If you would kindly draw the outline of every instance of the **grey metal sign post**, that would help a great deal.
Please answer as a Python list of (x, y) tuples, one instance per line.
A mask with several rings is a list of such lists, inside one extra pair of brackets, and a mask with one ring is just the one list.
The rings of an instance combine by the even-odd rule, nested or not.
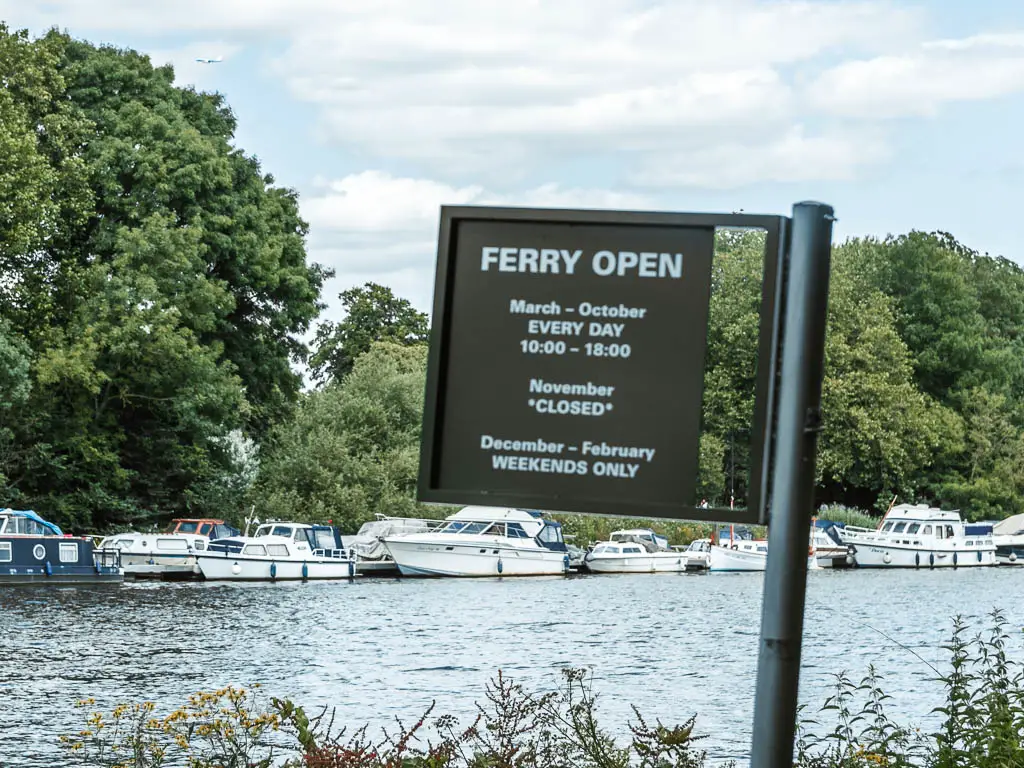
[(793, 208), (786, 282), (786, 303), (772, 480), (767, 570), (765, 579), (751, 759), (751, 768), (791, 768), (794, 745), (807, 573), (808, 540), (815, 479), (817, 437), (820, 431), (820, 404), (823, 375), (833, 209), (820, 203), (799, 203)]

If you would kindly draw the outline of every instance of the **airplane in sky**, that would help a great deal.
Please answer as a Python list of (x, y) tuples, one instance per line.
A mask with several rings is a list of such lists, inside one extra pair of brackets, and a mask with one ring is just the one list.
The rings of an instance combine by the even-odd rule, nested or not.
[(219, 63), (223, 61), (223, 56), (219, 56), (215, 58), (195, 58), (196, 62), (202, 63), (206, 64)]

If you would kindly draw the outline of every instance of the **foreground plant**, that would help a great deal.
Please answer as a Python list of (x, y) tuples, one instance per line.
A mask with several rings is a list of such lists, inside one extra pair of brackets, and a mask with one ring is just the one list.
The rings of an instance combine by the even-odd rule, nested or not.
[(932, 667), (945, 692), (945, 702), (932, 711), (943, 717), (938, 731), (926, 736), (918, 730), (898, 725), (888, 717), (885, 706), (890, 697), (881, 690), (881, 679), (873, 667), (859, 684), (855, 684), (843, 673), (836, 676), (835, 692), (819, 710), (832, 716), (833, 729), (821, 737), (813, 735), (808, 728), (822, 725), (819, 720), (805, 719), (801, 724), (795, 764), (801, 768), (865, 768), (881, 766), (892, 768), (1024, 768), (1024, 668), (1007, 655), (1006, 619), (1000, 611), (993, 611), (989, 631), (969, 639), (965, 622), (959, 617), (955, 618), (950, 642), (942, 648), (950, 654), (950, 669), (944, 674)]
[[(190, 768), (271, 768), (276, 751), (267, 738), (281, 727), (281, 714), (267, 707), (255, 684), (250, 690), (230, 686), (211, 692), (201, 692), (190, 696), (188, 703), (161, 718), (156, 716), (154, 703), (119, 704), (107, 715), (98, 711), (90, 711), (85, 727), (74, 736), (61, 736), (61, 744), (68, 753), (69, 765), (103, 768), (155, 768), (186, 765)], [(94, 698), (77, 702), (81, 709), (95, 706)]]

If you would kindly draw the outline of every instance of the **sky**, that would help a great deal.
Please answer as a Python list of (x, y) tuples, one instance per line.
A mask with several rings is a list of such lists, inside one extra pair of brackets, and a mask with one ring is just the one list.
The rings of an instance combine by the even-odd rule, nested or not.
[[(325, 0), (0, 0), (0, 20), (38, 35), (55, 25), (82, 39), (145, 51), (156, 64), (173, 63), (178, 84), (223, 93), (239, 119), (236, 144), (256, 156), (280, 184), (299, 190), (302, 214), (310, 224), (309, 257), (337, 272), (325, 289), (328, 320), (341, 317), (337, 293), (372, 280), (386, 285), (424, 311), (430, 310), (440, 204), (475, 204), (788, 214), (793, 203), (812, 198), (835, 206), (837, 242), (852, 236), (898, 234), (914, 229), (947, 231), (975, 249), (1024, 263), (1018, 205), (1024, 202), (1024, 143), (1018, 139), (1024, 120), (1024, 4), (1016, 0), (901, 2), (826, 0)], [(203, 65), (194, 58), (218, 56), (222, 63)]]

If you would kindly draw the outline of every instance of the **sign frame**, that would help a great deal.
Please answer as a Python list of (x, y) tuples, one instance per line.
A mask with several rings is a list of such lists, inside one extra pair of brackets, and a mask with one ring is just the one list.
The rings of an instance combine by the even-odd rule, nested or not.
[[(777, 215), (737, 213), (692, 213), (474, 206), (441, 206), (441, 210), (423, 419), (417, 499), (428, 504), (503, 506), (579, 514), (620, 517), (712, 521), (727, 523), (752, 524), (767, 522), (776, 386), (778, 372), (784, 277), (790, 218)], [(440, 488), (440, 450), (445, 412), (444, 396), (450, 351), (451, 315), (455, 295), (454, 278), (460, 221), (507, 223), (606, 225), (622, 227), (662, 227), (763, 230), (766, 236), (761, 292), (754, 408), (751, 421), (749, 484), (745, 509), (709, 508), (638, 500), (629, 502), (607, 501), (598, 510), (572, 502), (553, 506), (549, 495)]]

